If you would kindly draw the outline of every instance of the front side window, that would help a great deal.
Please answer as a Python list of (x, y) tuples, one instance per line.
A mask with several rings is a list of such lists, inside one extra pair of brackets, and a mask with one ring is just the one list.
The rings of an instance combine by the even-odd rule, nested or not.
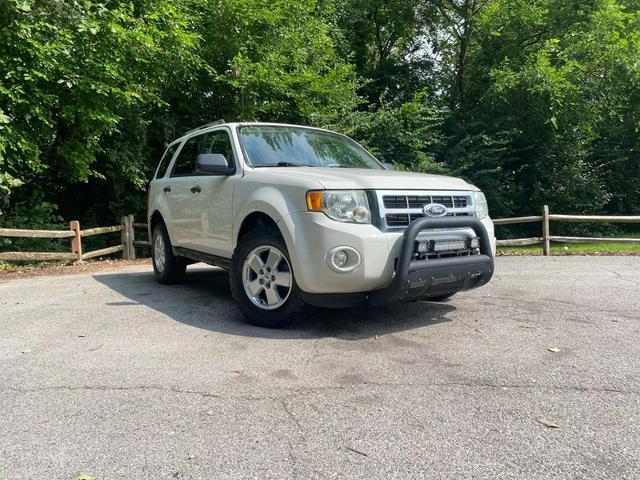
[(233, 151), (229, 135), (226, 130), (218, 130), (191, 137), (186, 141), (175, 162), (171, 175), (172, 177), (181, 176), (194, 176), (199, 175), (197, 168), (197, 158), (199, 154), (206, 154), (211, 153), (220, 154), (224, 156), (229, 166), (233, 165), (234, 162)]
[(301, 127), (279, 126), (242, 126), (239, 130), (240, 141), (246, 158), (249, 164), (254, 167), (282, 167), (299, 166), (344, 168), (385, 169), (382, 165), (360, 145), (347, 137), (329, 132)]

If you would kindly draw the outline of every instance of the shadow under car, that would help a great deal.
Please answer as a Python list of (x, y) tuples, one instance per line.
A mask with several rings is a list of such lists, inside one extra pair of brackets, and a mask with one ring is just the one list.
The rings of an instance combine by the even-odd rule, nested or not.
[(448, 321), (447, 315), (456, 309), (449, 303), (417, 302), (391, 304), (380, 307), (364, 307), (333, 309), (306, 307), (291, 324), (282, 329), (267, 329), (248, 324), (236, 307), (230, 292), (228, 274), (225, 270), (198, 264), (189, 268), (183, 282), (175, 285), (162, 285), (156, 282), (153, 272), (128, 272), (93, 275), (94, 279), (122, 296), (125, 300), (106, 302), (107, 307), (114, 308), (139, 304), (160, 312), (179, 322), (202, 329), (240, 336), (281, 339), (334, 337), (346, 340), (358, 340), (422, 327)]

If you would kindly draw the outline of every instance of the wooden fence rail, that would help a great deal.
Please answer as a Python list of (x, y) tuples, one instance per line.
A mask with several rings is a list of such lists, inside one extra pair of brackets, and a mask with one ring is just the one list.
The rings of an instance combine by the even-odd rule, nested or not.
[[(121, 252), (123, 259), (136, 259), (136, 247), (150, 248), (151, 241), (135, 240), (135, 229), (142, 229), (146, 231), (148, 227), (146, 223), (135, 223), (133, 215), (123, 216), (120, 225), (93, 228), (82, 230), (78, 221), (70, 221), (69, 230), (37, 230), (0, 228), (0, 237), (25, 238), (49, 238), (54, 239), (71, 238), (71, 252), (0, 252), (0, 260), (11, 261), (32, 261), (55, 260), (78, 261)], [(640, 223), (640, 216), (599, 216), (550, 214), (548, 206), (544, 205), (542, 215), (506, 218), (492, 220), (495, 225), (502, 225), (541, 222), (543, 236), (502, 240), (497, 240), (497, 246), (518, 246), (542, 244), (544, 255), (551, 255), (550, 242), (573, 243), (590, 243), (611, 242), (640, 243), (640, 238), (582, 237), (555, 236), (550, 234), (550, 222), (596, 222), (619, 223)], [(121, 242), (116, 245), (88, 252), (83, 252), (82, 245), (82, 238), (121, 231)]]
[[(34, 261), (53, 260), (82, 261), (88, 259), (122, 252), (122, 259), (136, 259), (135, 246), (146, 247), (150, 246), (150, 242), (142, 241), (135, 241), (134, 227), (142, 227), (146, 228), (146, 224), (135, 223), (132, 215), (123, 216), (120, 225), (93, 228), (82, 230), (78, 221), (70, 221), (69, 230), (36, 230), (0, 228), (0, 237), (25, 238), (49, 238), (54, 239), (71, 238), (70, 252), (0, 252), (0, 260), (9, 261)], [(121, 233), (120, 244), (83, 253), (82, 238), (86, 237), (117, 232)]]
[(550, 214), (548, 206), (544, 205), (542, 215), (538, 216), (518, 217), (498, 219), (493, 220), (495, 225), (501, 225), (521, 223), (542, 222), (542, 236), (516, 239), (500, 240), (496, 242), (498, 246), (518, 246), (539, 244), (543, 244), (543, 255), (551, 255), (550, 246), (550, 242), (573, 243), (596, 243), (607, 242), (640, 243), (640, 238), (587, 237), (553, 236), (550, 232), (550, 221), (567, 222), (594, 222), (617, 223), (640, 223), (640, 216), (602, 216)]

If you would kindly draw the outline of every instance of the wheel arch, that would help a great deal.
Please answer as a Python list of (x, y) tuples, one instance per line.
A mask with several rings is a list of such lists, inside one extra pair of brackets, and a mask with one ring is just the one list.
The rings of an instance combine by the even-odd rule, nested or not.
[(153, 231), (154, 227), (160, 222), (165, 223), (162, 215), (159, 210), (155, 210), (150, 217), (149, 224), (149, 228)]
[(269, 213), (264, 210), (269, 210), (269, 206), (262, 208), (258, 210), (253, 210), (244, 217), (239, 227), (235, 236), (234, 251), (244, 235), (248, 233), (254, 228), (262, 226), (271, 227), (277, 232), (287, 248), (294, 273), (297, 278), (300, 273), (298, 267), (298, 257), (296, 252), (292, 234), (288, 229), (287, 223), (282, 221), (283, 217), (277, 217), (274, 213)]
[(256, 226), (256, 222), (263, 222), (277, 229), (288, 251), (295, 277), (300, 278), (301, 272), (299, 267), (302, 260), (297, 254), (295, 242), (296, 232), (301, 226), (291, 222), (291, 214), (299, 211), (307, 205), (300, 202), (300, 198), (304, 199), (304, 194), (300, 195), (300, 188), (285, 188), (279, 189), (272, 185), (261, 185), (250, 184), (242, 186), (241, 190), (237, 192), (238, 204), (234, 204), (234, 229), (232, 250), (235, 250), (242, 237), (241, 233), (246, 234), (251, 226)]
[(156, 226), (160, 223), (166, 224), (162, 215), (159, 210), (155, 210), (149, 218), (148, 227), (149, 241), (152, 241), (153, 232)]
[(276, 221), (272, 216), (262, 211), (253, 211), (244, 217), (238, 229), (235, 240), (235, 246), (239, 243), (243, 237), (251, 231), (257, 228), (270, 228), (278, 232), (281, 238), (284, 239), (284, 235)]

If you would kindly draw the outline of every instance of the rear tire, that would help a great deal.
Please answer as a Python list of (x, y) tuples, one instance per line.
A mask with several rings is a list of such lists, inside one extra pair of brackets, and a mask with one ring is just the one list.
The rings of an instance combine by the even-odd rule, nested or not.
[(162, 284), (171, 284), (180, 282), (184, 277), (186, 270), (186, 264), (185, 260), (178, 256), (174, 255), (172, 245), (164, 223), (158, 223), (154, 228), (152, 236), (152, 262), (155, 275), (158, 282)]
[(251, 324), (268, 328), (280, 328), (291, 322), (303, 304), (298, 286), (295, 280), (287, 248), (279, 232), (269, 229), (259, 228), (250, 232), (241, 239), (234, 253), (230, 270), (230, 285), (232, 295), (241, 311)]

